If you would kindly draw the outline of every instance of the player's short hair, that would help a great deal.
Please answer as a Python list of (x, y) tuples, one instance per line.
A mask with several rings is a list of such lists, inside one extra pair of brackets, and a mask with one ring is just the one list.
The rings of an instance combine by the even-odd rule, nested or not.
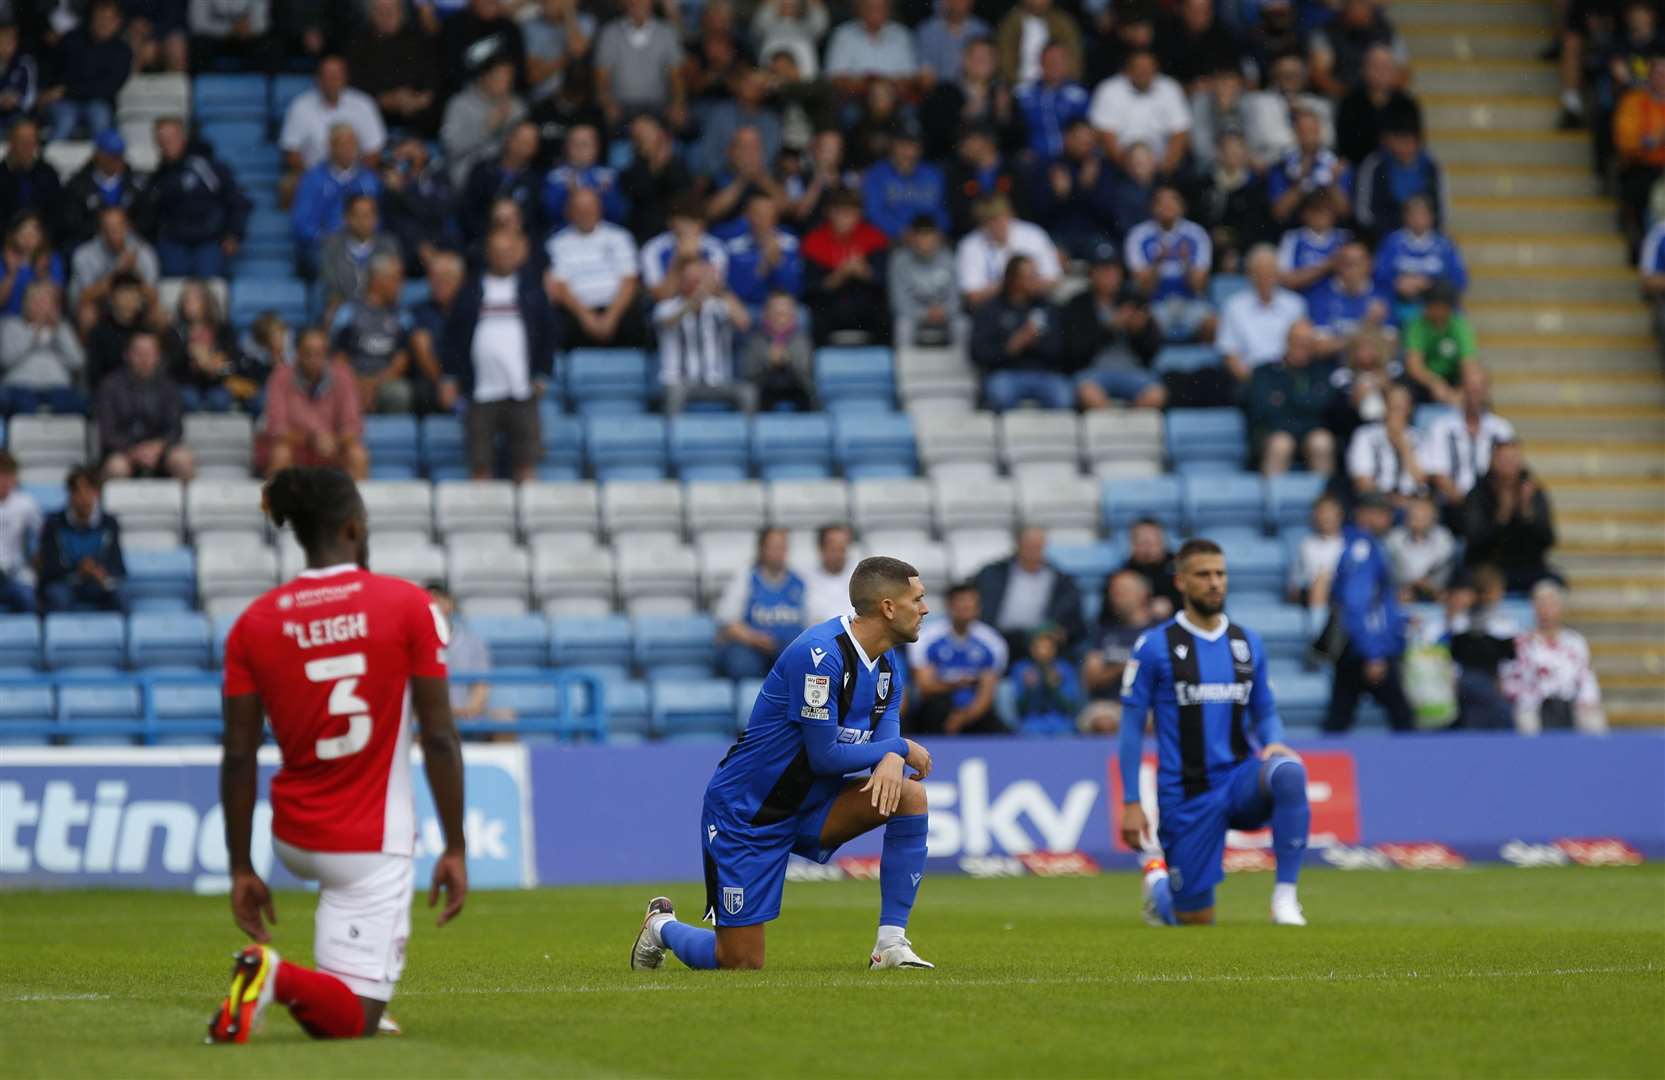
[(858, 615), (874, 612), (882, 600), (892, 597), (907, 587), (909, 580), (919, 576), (917, 569), (902, 560), (884, 556), (873, 556), (861, 560), (852, 575), (849, 590), (852, 607)]
[(267, 481), (262, 494), (263, 507), (276, 527), (291, 526), (298, 541), (306, 552), (312, 553), (348, 522), (365, 513), (363, 502), (354, 481), (341, 469), (322, 467), (290, 467), (282, 470)]
[(1200, 555), (1224, 555), (1223, 551), (1219, 544), (1206, 538), (1193, 538), (1185, 541), (1181, 546), (1176, 556), (1176, 565), (1182, 568), (1190, 558)]

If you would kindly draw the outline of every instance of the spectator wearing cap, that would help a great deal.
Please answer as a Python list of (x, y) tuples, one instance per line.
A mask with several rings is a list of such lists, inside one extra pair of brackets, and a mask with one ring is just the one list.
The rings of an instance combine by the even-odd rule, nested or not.
[(7, 130), (19, 119), (33, 115), (41, 88), (39, 63), (34, 55), (20, 49), (20, 33), (16, 22), (0, 22), (0, 131)]
[(1477, 363), (1477, 343), (1471, 323), (1456, 307), (1457, 293), (1449, 281), (1438, 280), (1425, 292), (1421, 309), (1405, 328), (1405, 371), (1424, 400), (1455, 406), (1460, 403), (1459, 387), (1462, 369), (1468, 364)]
[(1337, 151), (1356, 168), (1380, 146), (1381, 134), (1384, 130), (1421, 130), (1422, 120), (1419, 104), (1403, 89), (1404, 72), (1392, 47), (1384, 42), (1369, 47), (1364, 56), (1361, 81), (1341, 99), (1336, 115)]
[(72, 249), (92, 238), (96, 232), (99, 212), (106, 206), (118, 206), (130, 212), (145, 197), (148, 178), (133, 174), (125, 160), (126, 144), (119, 131), (107, 127), (94, 138), (94, 155), (69, 181), (63, 191), (58, 230), (60, 242)]
[(932, 16), (919, 24), (915, 31), (915, 40), (922, 79), (928, 83), (954, 82), (960, 77), (964, 46), (970, 41), (990, 37), (990, 26), (973, 13), (974, 0), (941, 0)]
[(1400, 661), (1405, 649), (1405, 618), (1399, 603), (1390, 560), (1381, 541), (1392, 525), (1392, 506), (1380, 493), (1368, 493), (1359, 499), (1354, 514), (1355, 524), (1344, 530), (1342, 556), (1330, 588), (1336, 609), (1331, 618), (1339, 622), (1341, 631), (1338, 654), (1330, 657), (1336, 663), (1332, 694), (1323, 728), (1327, 734), (1345, 733), (1354, 725), (1359, 698), (1367, 693), (1387, 711), (1390, 726), (1396, 731), (1410, 731), (1414, 726), (1413, 712), (1403, 690)]
[(452, 185), (463, 186), (476, 163), (496, 158), (502, 151), (506, 137), (527, 115), (526, 105), (514, 94), (515, 68), (507, 57), (492, 53), (483, 62), (472, 82), (449, 100), (445, 108), (440, 133), (440, 142), (450, 169)]
[(653, 0), (623, 0), (621, 15), (604, 25), (597, 38), (593, 56), (595, 68), (595, 96), (609, 125), (617, 129), (638, 114), (647, 113), (661, 116), (673, 132), (681, 131), (689, 121), (683, 75), (683, 49), (675, 29), (653, 15)]
[(778, 113), (768, 105), (769, 78), (762, 69), (746, 65), (737, 69), (730, 80), (732, 97), (715, 103), (707, 110), (701, 126), (701, 135), (692, 152), (691, 164), (696, 175), (712, 178), (724, 171), (729, 147), (735, 133), (745, 126), (754, 129), (761, 140), (764, 159), (773, 162), (782, 145), (782, 125)]
[(1298, 294), (1278, 286), (1278, 253), (1269, 245), (1259, 245), (1247, 254), (1246, 267), (1249, 287), (1236, 293), (1223, 306), (1217, 343), (1226, 368), (1239, 383), (1247, 382), (1255, 368), (1276, 361), (1283, 356), (1294, 324), (1306, 318), (1308, 306)]
[(1067, 409), (1074, 406), (1074, 357), (1066, 350), (1058, 313), (1040, 287), (1030, 259), (1018, 254), (1006, 263), (1001, 292), (974, 312), (970, 348), (971, 360), (984, 375), (984, 398), (991, 409), (1002, 413), (1030, 401), (1044, 408)]
[(516, 204), (526, 220), (537, 220), (541, 215), (542, 177), (533, 167), (540, 143), (538, 127), (533, 121), (522, 119), (509, 130), (497, 155), (474, 163), (467, 173), (458, 207), (464, 239), (470, 244), (479, 243), (489, 231), (492, 206), (500, 200), (507, 199)]
[(1355, 216), (1362, 230), (1376, 237), (1387, 237), (1409, 222), (1409, 203), (1419, 198), (1425, 202), (1430, 213), (1430, 227), (1438, 228), (1448, 217), (1448, 194), (1443, 170), (1424, 147), (1421, 133), (1418, 129), (1403, 130), (1397, 126), (1383, 130), (1380, 149), (1365, 159), (1358, 169), (1354, 207)]
[(806, 235), (801, 246), (806, 268), (806, 298), (812, 312), (813, 330), (818, 345), (829, 344), (835, 334), (875, 341), (889, 340), (891, 330), (885, 282), (888, 241), (884, 233), (863, 218), (860, 197), (852, 191), (838, 191), (828, 198), (825, 221)]
[(1271, 199), (1271, 215), (1280, 225), (1292, 219), (1307, 196), (1314, 192), (1325, 191), (1336, 208), (1338, 216), (1345, 216), (1348, 210), (1352, 185), (1352, 173), (1347, 163), (1324, 143), (1320, 119), (1314, 111), (1301, 107), (1294, 114), (1295, 145), (1285, 152), (1268, 171), (1268, 192)]
[(1117, 234), (1115, 170), (1104, 157), (1092, 128), (1082, 117), (1070, 122), (1060, 155), (1033, 163), (1028, 170), (1023, 187), (1026, 204), (1035, 223), (1058, 241), (1060, 247), (1073, 258), (1086, 258), (1102, 242)]
[(1137, 284), (1152, 298), (1152, 309), (1168, 341), (1212, 340), (1217, 321), (1207, 296), (1212, 264), (1212, 241), (1205, 229), (1185, 217), (1185, 200), (1176, 187), (1164, 184), (1157, 187), (1151, 201), (1151, 217), (1129, 230), (1123, 251), (1127, 266)]
[(1452, 240), (1437, 230), (1433, 203), (1425, 197), (1413, 196), (1405, 205), (1404, 226), (1390, 234), (1382, 242), (1376, 254), (1376, 279), (1378, 287), (1393, 296), (1401, 318), (1410, 316), (1435, 282), (1445, 280), (1459, 295), (1467, 289), (1468, 274), (1460, 251)]
[(943, 173), (938, 167), (923, 160), (922, 134), (916, 122), (902, 121), (894, 130), (888, 157), (876, 163), (866, 171), (863, 181), (863, 202), (866, 219), (893, 241), (898, 240), (914, 218), (923, 214), (933, 216), (940, 228), (947, 228), (946, 181)]
[(329, 160), (335, 162), (334, 131), (343, 124), (351, 129), (356, 139), (355, 151), (374, 166), (386, 142), (386, 131), (378, 106), (369, 95), (350, 86), (346, 61), (338, 56), (329, 56), (319, 64), (315, 85), (295, 98), (288, 108), (278, 142), (285, 155), (286, 171), (295, 178)]
[(1333, 365), (1316, 357), (1313, 326), (1302, 317), (1290, 326), (1281, 359), (1254, 367), (1243, 393), (1253, 453), (1264, 476), (1273, 477), (1289, 471), (1298, 456), (1309, 472), (1326, 477), (1335, 473), (1337, 437), (1324, 426), (1332, 391), (1330, 379)]
[(1299, 115), (1310, 114), (1316, 122), (1317, 132), (1313, 139), (1318, 146), (1332, 146), (1335, 139), (1332, 105), (1325, 98), (1308, 92), (1308, 69), (1304, 57), (1297, 51), (1276, 57), (1267, 73), (1267, 85), (1263, 89), (1246, 94), (1243, 101), (1245, 132), (1252, 161), (1260, 168), (1274, 168), (1299, 142)]
[(953, 255), (946, 249), (943, 233), (934, 216), (923, 214), (916, 216), (903, 236), (903, 243), (891, 256), (887, 274), (890, 308), (895, 324), (895, 341), (900, 346), (936, 347), (965, 344), (969, 334), (969, 319), (961, 312)]
[(1060, 317), (1064, 347), (1072, 353), (1072, 364), (1077, 369), (1076, 388), (1082, 407), (1092, 409), (1108, 407), (1114, 399), (1144, 408), (1163, 408), (1168, 397), (1161, 382), (1150, 369), (1162, 345), (1162, 335), (1141, 293), (1128, 283), (1115, 246), (1104, 240), (1091, 253), (1087, 288), (1073, 296), (1063, 307)]
[(1210, 234), (1218, 263), (1223, 270), (1241, 267), (1247, 252), (1256, 245), (1268, 242), (1276, 235), (1269, 215), (1266, 182), (1250, 167), (1246, 141), (1237, 131), (1226, 131), (1219, 136), (1213, 161), (1196, 188), (1194, 217)]
[(855, 17), (839, 25), (830, 36), (825, 54), (824, 73), (841, 95), (850, 97), (862, 94), (869, 79), (878, 78), (905, 84), (916, 78), (920, 67), (911, 32), (904, 26), (890, 19), (890, 0), (858, 0), (854, 8)]
[(1157, 157), (1158, 172), (1165, 176), (1173, 174), (1183, 166), (1190, 146), (1191, 113), (1182, 88), (1172, 79), (1160, 73), (1154, 53), (1142, 49), (1129, 56), (1123, 72), (1103, 81), (1094, 91), (1088, 117), (1102, 139), (1107, 157), (1124, 168), (1127, 152), (1133, 145), (1146, 144)]
[(145, 232), (154, 240), (163, 277), (224, 277), (229, 260), (240, 248), (252, 206), (239, 188), (229, 167), (214, 157), (206, 146), (191, 144), (182, 120), (168, 116), (155, 121), (154, 129), (160, 160), (138, 206), (138, 218)]
[(318, 274), (321, 241), (342, 228), (348, 202), (358, 195), (368, 197), (373, 205), (380, 195), (381, 187), (377, 174), (360, 162), (358, 137), (349, 125), (340, 124), (331, 130), (329, 158), (302, 174), (291, 210), (291, 225), (299, 274), (309, 280)]
[(479, 71), (486, 58), (507, 63), (512, 69), (516, 93), (525, 89), (526, 54), (524, 36), (518, 21), (509, 9), (520, 5), (507, 5), (501, 0), (466, 0), (455, 14), (444, 23), (443, 34), (447, 84), (450, 89), (458, 88)]
[(1057, 41), (1065, 50), (1069, 77), (1078, 78), (1083, 70), (1083, 40), (1080, 28), (1074, 17), (1054, 4), (1052, 0), (1022, 0), (1009, 9), (996, 27), (995, 38), (1002, 76), (1011, 86), (1027, 83), (1040, 77), (1043, 51), (1046, 44)]
[(977, 217), (978, 202), (997, 195), (1010, 202), (1017, 197), (1019, 186), (1015, 175), (1003, 158), (995, 128), (987, 123), (977, 122), (956, 130), (960, 131), (956, 156), (948, 169), (949, 207), (952, 234), (963, 236), (981, 224)]
[(101, 209), (98, 216), (98, 235), (75, 249), (71, 262), (69, 293), (70, 302), (88, 312), (95, 310), (107, 295), (116, 276), (128, 273), (135, 275), (145, 287), (148, 297), (154, 302), (160, 274), (159, 263), (154, 249), (131, 228), (127, 213), (121, 206), (110, 205)]
[(549, 266), (545, 284), (561, 325), (560, 337), (565, 347), (644, 347), (647, 343), (647, 328), (642, 314), (635, 244), (627, 230), (602, 218), (602, 201), (597, 192), (587, 187), (574, 191), (566, 207), (570, 224), (553, 235), (547, 243)]
[(326, 332), (316, 327), (303, 330), (296, 343), (294, 364), (278, 364), (266, 387), (265, 405), (256, 446), (256, 470), (266, 477), (292, 465), (335, 466), (361, 481), (369, 477), (369, 455), (362, 441), (363, 422), (358, 389), (351, 369), (343, 359), (332, 357)]
[(1308, 302), (1309, 315), (1319, 333), (1318, 349), (1323, 356), (1333, 356), (1344, 350), (1347, 340), (1360, 333), (1379, 334), (1392, 331), (1388, 322), (1391, 312), (1390, 297), (1377, 287), (1369, 249), (1363, 243), (1349, 242), (1343, 245), (1335, 261), (1335, 273), (1322, 281), (1311, 292)]
[(127, 611), (127, 599), (124, 584), (126, 572), (117, 518), (100, 508), (101, 477), (89, 466), (72, 467), (66, 479), (67, 499), (64, 509), (48, 515), (40, 531), (40, 546), (35, 558), (40, 605), (43, 613), (67, 611)]
[(1515, 430), (1510, 422), (1490, 411), (1489, 379), (1482, 366), (1475, 364), (1462, 367), (1459, 378), (1459, 407), (1457, 411), (1439, 416), (1429, 426), (1424, 441), (1423, 470), (1448, 507), (1460, 507), (1468, 494), (1490, 469), (1494, 447), (1515, 440)]
[(161, 346), (155, 334), (140, 331), (129, 340), (125, 366), (110, 374), (98, 387), (95, 411), (99, 441), (103, 456), (102, 470), (105, 478), (168, 477), (189, 481), (194, 473), (194, 456), (182, 441), (183, 406), (178, 386), (162, 368)]
[(620, 188), (616, 170), (600, 161), (601, 143), (599, 132), (590, 124), (578, 124), (569, 129), (563, 144), (561, 161), (548, 171), (543, 182), (541, 201), (543, 220), (557, 227), (567, 221), (567, 203), (572, 194), (579, 189), (589, 189), (599, 197), (605, 218), (616, 225), (628, 221), (628, 207)]
[(541, 452), (538, 400), (552, 374), (559, 329), (539, 276), (527, 266), (526, 239), (502, 228), (487, 238), (484, 269), (465, 284), (451, 310), (445, 334), (445, 376), (468, 406), (464, 416), (470, 472), (475, 480), (491, 479), (502, 438), (512, 480), (520, 483), (531, 479)]
[(693, 256), (710, 263), (725, 277), (727, 272), (727, 253), (723, 242), (707, 231), (704, 201), (690, 192), (677, 196), (667, 210), (668, 229), (644, 243), (640, 251), (641, 281), (654, 301), (666, 298), (675, 291), (669, 283), (669, 268), (676, 257)]
[(956, 271), (962, 296), (968, 307), (975, 308), (995, 296), (1002, 288), (1006, 265), (1013, 256), (1022, 255), (1030, 259), (1040, 292), (1049, 292), (1057, 284), (1062, 272), (1058, 251), (1045, 231), (1032, 223), (1016, 219), (1007, 197), (992, 194), (978, 202), (976, 208), (978, 227), (961, 239), (956, 252)]
[(747, 197), (744, 207), (745, 229), (727, 242), (727, 281), (730, 289), (754, 315), (759, 312), (770, 293), (784, 293), (796, 300), (803, 292), (803, 265), (798, 238), (779, 226), (780, 202), (766, 193), (756, 192)]
[(444, 73), (441, 68), (434, 38), (407, 12), (404, 0), (368, 0), (366, 23), (351, 37), (345, 58), (355, 87), (374, 102), (383, 121), (396, 130), (412, 131), (430, 139), (436, 134)]
[(40, 104), (49, 108), (52, 121), (51, 140), (67, 140), (82, 130), (92, 137), (114, 125), (116, 96), (133, 72), (134, 60), (132, 48), (122, 35), (122, 12), (118, 0), (93, 0), (84, 23), (67, 34), (58, 42), (52, 66), (55, 75), (40, 96)]
[(6, 151), (0, 165), (0, 222), (11, 223), (22, 211), (33, 210), (47, 218), (54, 218), (59, 211), (61, 184), (56, 170), (42, 159), (39, 127), (34, 120), (24, 117), (13, 123), (7, 135)]
[(1463, 505), (1463, 533), (1466, 541), (1465, 560), (1470, 566), (1485, 562), (1496, 566), (1503, 572), (1509, 592), (1527, 592), (1540, 580), (1555, 576), (1545, 557), (1557, 540), (1549, 497), (1525, 462), (1520, 441), (1511, 439), (1494, 444), (1488, 469), (1467, 495)]
[(1590, 648), (1582, 635), (1562, 624), (1567, 590), (1550, 579), (1535, 584), (1531, 592), (1536, 628), (1516, 638), (1516, 658), (1501, 670), (1503, 691), (1512, 703), (1516, 730), (1523, 735), (1535, 735), (1545, 730), (1573, 729), (1586, 734), (1605, 734), (1608, 728), (1597, 679), (1591, 665)]
[(1075, 121), (1087, 119), (1090, 102), (1088, 90), (1070, 76), (1070, 57), (1067, 47), (1059, 41), (1049, 41), (1041, 52), (1039, 78), (1019, 85), (1015, 93), (1016, 102), (1024, 125), (1028, 149), (1039, 159), (1057, 158), (1064, 153), (1065, 133)]
[(37, 280), (24, 289), (20, 314), (0, 317), (0, 414), (33, 414), (44, 401), (56, 413), (85, 413), (88, 402), (78, 388), (87, 357), (72, 323), (62, 315), (59, 288), (49, 280)]

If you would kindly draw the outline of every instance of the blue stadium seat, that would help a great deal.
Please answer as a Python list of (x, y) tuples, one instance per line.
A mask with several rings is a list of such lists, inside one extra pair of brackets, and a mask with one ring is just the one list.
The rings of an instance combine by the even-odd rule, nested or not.
[(653, 680), (650, 686), (652, 701), (652, 720), (654, 730), (668, 738), (703, 737), (731, 737), (736, 731), (735, 685), (728, 679), (701, 679), (669, 678)]
[(652, 700), (647, 685), (640, 680), (622, 680), (607, 682), (604, 688), (607, 717), (607, 737), (610, 741), (627, 742), (638, 742), (648, 737), (653, 728)]
[(223, 664), (225, 657), (225, 648), (227, 639), (236, 621), (236, 617), (230, 616), (221, 616), (213, 620), (212, 637), (212, 662), (216, 667)]
[(833, 422), (835, 456), (846, 475), (853, 479), (881, 475), (868, 470), (875, 466), (891, 470), (884, 475), (912, 476), (917, 474), (915, 431), (909, 414), (899, 412), (877, 412), (873, 413), (846, 413), (835, 416)]
[(1112, 478), (1105, 480), (1102, 504), (1107, 530), (1113, 534), (1120, 533), (1136, 520), (1147, 516), (1160, 522), (1170, 531), (1176, 532), (1180, 528), (1184, 482), (1177, 476)]
[(123, 616), (113, 613), (52, 613), (45, 617), (44, 658), (47, 668), (54, 669), (100, 665), (118, 669), (126, 660), (125, 622)]
[(749, 463), (749, 431), (746, 417), (735, 414), (708, 413), (679, 415), (671, 419), (669, 425), (669, 441), (670, 459), (678, 474), (683, 480), (739, 480), (747, 478)]
[(1280, 716), (1288, 726), (1316, 728), (1321, 724), (1327, 711), (1331, 686), (1330, 676), (1325, 672), (1307, 672), (1287, 664), (1273, 665), (1269, 663), (1269, 681)]
[(66, 734), (76, 743), (130, 742), (138, 735), (142, 722), (142, 707), (141, 694), (137, 685), (76, 685), (72, 683), (61, 685), (58, 691), (58, 721)]
[(1231, 594), (1242, 599), (1281, 600), (1287, 581), (1289, 560), (1287, 551), (1281, 543), (1268, 540), (1257, 532), (1245, 532), (1219, 541), (1226, 553)]
[(0, 655), (8, 667), (39, 669), (43, 663), (42, 632), (40, 620), (35, 615), (17, 614), (0, 615)]
[(246, 148), (252, 148), (264, 144), (268, 137), (264, 121), (244, 119), (227, 118), (202, 122), (199, 128), (201, 138), (219, 153), (230, 153)]
[(431, 415), (422, 419), (419, 438), (422, 470), (432, 478), (448, 467), (467, 468), (463, 424), (455, 415)]
[(553, 402), (546, 400), (539, 404), (542, 456), (538, 471), (540, 481), (579, 480), (583, 474), (583, 426), (581, 421), (574, 417), (563, 415)]
[(1188, 463), (1207, 462), (1223, 462), (1240, 469), (1247, 460), (1247, 431), (1243, 413), (1235, 408), (1212, 408), (1208, 409), (1170, 409), (1166, 417), (1166, 439), (1169, 459), (1177, 467)]
[(894, 402), (894, 362), (891, 350), (886, 347), (826, 347), (817, 350), (814, 359), (815, 375), (818, 394), (822, 402), (828, 405), (847, 399), (878, 399), (888, 402)]
[(1209, 283), (1209, 300), (1217, 310), (1221, 308), (1234, 296), (1250, 287), (1250, 283), (1245, 276), (1236, 274), (1214, 274)]
[(270, 117), (274, 124), (281, 125), (285, 119), (289, 107), (295, 98), (313, 87), (315, 83), (313, 76), (305, 74), (279, 74), (272, 78), (270, 97)]
[(579, 412), (586, 415), (608, 413), (637, 413), (645, 410), (649, 396), (649, 360), (646, 351), (633, 349), (600, 349), (582, 348), (567, 353), (565, 359), (565, 389), (567, 398)]
[(67, 502), (67, 491), (62, 483), (53, 483), (49, 484), (28, 484), (20, 485), (22, 489), (32, 496), (39, 506), (43, 515), (48, 515), (64, 509)]
[(1286, 473), (1270, 479), (1266, 486), (1266, 501), (1265, 512), (1268, 523), (1275, 529), (1281, 531), (1303, 527), (1308, 523), (1311, 508), (1324, 491), (1327, 481), (1325, 477), (1310, 473)]
[(587, 417), (585, 422), (588, 457), (598, 480), (663, 479), (667, 466), (666, 422), (663, 417), (652, 415), (603, 415)]
[(194, 551), (189, 546), (169, 549), (135, 549), (124, 552), (128, 594), (136, 607), (144, 605), (150, 610), (157, 610), (149, 601), (164, 600), (175, 608), (181, 602), (188, 608), (193, 604), (196, 594), (196, 563)]
[(217, 741), (223, 729), (221, 693), (219, 686), (211, 683), (191, 684), (161, 682), (152, 689), (157, 740), (164, 743)]
[(56, 726), (56, 694), (50, 682), (41, 682), (23, 685), (0, 685), (0, 744), (35, 744), (44, 743)]
[(557, 618), (550, 621), (550, 660), (556, 667), (585, 667), (600, 665), (628, 668), (632, 661), (632, 627), (626, 616), (601, 616), (586, 618)]
[(403, 478), (414, 478), (420, 459), (420, 446), (416, 419), (410, 416), (374, 415), (364, 418), (364, 441), (376, 478), (396, 479), (401, 477), (383, 473), (384, 469), (397, 469), (403, 471)]
[(134, 614), (128, 620), (128, 657), (131, 668), (138, 669), (167, 665), (174, 665), (207, 668), (212, 661), (212, 627), (205, 615), (192, 613), (175, 614)]
[(509, 666), (541, 666), (547, 662), (549, 654), (549, 626), (547, 620), (539, 616), (528, 615), (524, 616), (499, 616), (470, 618), (465, 625), (487, 644), (494, 669)]
[(263, 311), (274, 310), (293, 327), (307, 323), (308, 301), (305, 284), (295, 279), (257, 278), (237, 277), (230, 283), (230, 319), (237, 327), (249, 326)]
[(709, 615), (694, 615), (682, 617), (648, 617), (635, 620), (633, 628), (634, 659), (638, 668), (651, 676), (665, 675), (667, 668), (687, 669), (686, 673), (699, 672), (707, 676), (713, 671), (716, 661), (716, 624)]
[(264, 121), (268, 114), (268, 90), (266, 77), (260, 75), (238, 74), (200, 74), (192, 80), (192, 112), (199, 124), (211, 120), (240, 119)]
[(787, 414), (774, 413), (758, 415), (752, 419), (751, 436), (752, 459), (759, 474), (764, 480), (822, 478), (831, 475), (832, 427), (830, 418), (822, 414)]
[(1221, 526), (1242, 526), (1259, 530), (1264, 520), (1264, 495), (1262, 479), (1257, 472), (1236, 472), (1207, 477), (1207, 482), (1187, 483), (1184, 502), (1187, 528), (1194, 533), (1206, 533)]
[(1155, 370), (1160, 373), (1183, 373), (1197, 371), (1220, 365), (1222, 356), (1210, 345), (1166, 345), (1159, 352), (1155, 361)]
[(1083, 598), (1102, 593), (1106, 579), (1115, 571), (1122, 561), (1121, 553), (1109, 542), (1087, 545), (1049, 545), (1047, 552), (1048, 561), (1074, 580)]
[(1305, 656), (1316, 628), (1310, 629), (1306, 611), (1298, 606), (1269, 601), (1249, 595), (1228, 602), (1228, 613), (1233, 620), (1256, 631), (1264, 641), (1269, 659), (1300, 661)]

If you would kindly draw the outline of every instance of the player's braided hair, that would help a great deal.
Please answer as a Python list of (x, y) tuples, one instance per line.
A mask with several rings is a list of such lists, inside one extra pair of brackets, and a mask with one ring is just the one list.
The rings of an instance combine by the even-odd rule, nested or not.
[(363, 512), (362, 500), (352, 479), (340, 469), (320, 467), (292, 467), (281, 470), (268, 481), (263, 489), (262, 506), (276, 527), (291, 526), (300, 545), (309, 553), (317, 549), (348, 522)]

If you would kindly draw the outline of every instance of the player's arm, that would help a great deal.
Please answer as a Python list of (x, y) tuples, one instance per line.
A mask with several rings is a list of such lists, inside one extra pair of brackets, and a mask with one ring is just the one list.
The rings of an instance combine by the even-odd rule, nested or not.
[(1137, 640), (1132, 656), (1123, 669), (1118, 762), (1122, 782), (1121, 837), (1129, 848), (1140, 850), (1144, 845), (1147, 825), (1140, 800), (1140, 772), (1147, 715), (1153, 703), (1159, 656), (1151, 638), (1147, 635)]
[[(879, 740), (900, 738), (900, 717), (908, 686), (901, 669), (893, 671), (893, 684), (886, 711), (875, 730), (874, 739)], [(931, 755), (922, 745), (912, 740), (903, 739), (908, 747), (905, 763), (915, 770), (912, 780), (923, 780), (930, 774), (932, 767)]]
[(468, 890), (464, 828), (464, 766), (460, 741), (451, 711), (449, 683), (442, 653), (450, 631), (439, 611), (418, 593), (408, 617), (411, 704), (417, 719), (425, 771), (446, 847), (435, 863), (429, 897), (429, 908), (436, 906), (442, 889), (448, 899), (436, 925), (443, 926), (461, 912)]
[(1281, 755), (1299, 758), (1297, 754), (1283, 743), (1285, 728), (1276, 708), (1267, 673), (1264, 645), (1257, 639), (1251, 644), (1255, 654), (1254, 678), (1249, 704), (1250, 716), (1256, 727), (1256, 732), (1262, 748), (1261, 755), (1263, 759)]
[(799, 724), (808, 760), (814, 774), (825, 776), (842, 776), (874, 768), (890, 753), (905, 761), (909, 753), (908, 743), (898, 735), (874, 739), (865, 743), (844, 743), (839, 740), (840, 729), (837, 694), (843, 675), (836, 650), (825, 656), (821, 665), (814, 665), (807, 648), (795, 648), (783, 660), (784, 674), (788, 688), (788, 718)]
[[(232, 884), (231, 899), (235, 923), (255, 941), (263, 943), (271, 941), (262, 919), (273, 924), (277, 921), (270, 893), (253, 866), (251, 852), (253, 817), (258, 794), (257, 773), (257, 753), (263, 737), (263, 714), (259, 695), (251, 693), (227, 694), (223, 700), (223, 752), (220, 779), (220, 792)], [(230, 680), (233, 662), (228, 655), (227, 674)]]

